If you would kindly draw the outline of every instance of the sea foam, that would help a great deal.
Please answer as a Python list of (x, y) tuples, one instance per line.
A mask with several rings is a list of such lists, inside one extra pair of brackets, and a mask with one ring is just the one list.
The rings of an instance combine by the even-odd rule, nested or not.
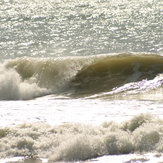
[(121, 154), (125, 154), (141, 152), (163, 152), (162, 140), (163, 138), (162, 133), (163, 121), (152, 116), (148, 114), (141, 114), (136, 116), (135, 116), (130, 120), (126, 121), (121, 124), (113, 122), (105, 122), (99, 126), (95, 126), (78, 123), (73, 124), (69, 123), (63, 124), (64, 125), (53, 126), (43, 123), (26, 123), (19, 125), (15, 127), (8, 127), (0, 129), (0, 157), (19, 156), (29, 156), (36, 155), (40, 157), (46, 157), (52, 161), (70, 161), (87, 160), (96, 157), (106, 155)]
[(73, 62), (69, 67), (69, 63), (64, 60), (60, 59), (60, 60), (49, 58), (40, 59), (38, 58), (22, 57), (24, 58), (18, 58), (13, 60), (9, 60), (0, 65), (0, 73), (1, 71), (0, 78), (0, 99), (3, 100), (25, 100), (32, 99), (36, 97), (43, 96), (49, 94), (61, 92), (62, 90), (66, 89), (69, 81), (69, 79), (73, 75), (73, 71), (77, 71), (73, 68)]
[(16, 71), (12, 69), (8, 70), (3, 67), (3, 65), (0, 65), (0, 100), (16, 100), (21, 99), (25, 100), (27, 99), (31, 99), (38, 96), (43, 95), (45, 95), (48, 91), (48, 90), (44, 88), (40, 88), (36, 83), (30, 83), (26, 81), (22, 81), (21, 77)]

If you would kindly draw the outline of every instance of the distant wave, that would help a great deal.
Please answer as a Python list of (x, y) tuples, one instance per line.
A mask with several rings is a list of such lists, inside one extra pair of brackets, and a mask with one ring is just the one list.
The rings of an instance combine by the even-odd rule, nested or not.
[[(113, 94), (118, 93), (123, 91), (134, 90), (141, 87), (145, 90), (144, 85), (150, 83), (154, 86), (151, 89), (159, 87), (162, 84), (163, 78), (160, 74), (162, 74), (163, 70), (163, 61), (162, 56), (154, 54), (150, 54), (130, 53), (126, 54), (125, 53), (121, 54), (107, 54), (90, 56), (80, 57), (72, 57), (50, 58), (40, 58), (24, 57), (6, 61), (0, 65), (0, 100), (26, 100), (45, 95), (62, 93), (68, 91), (70, 96), (88, 96), (101, 93), (106, 93)], [(130, 83), (130, 85), (125, 85)], [(150, 89), (148, 86), (148, 90)]]

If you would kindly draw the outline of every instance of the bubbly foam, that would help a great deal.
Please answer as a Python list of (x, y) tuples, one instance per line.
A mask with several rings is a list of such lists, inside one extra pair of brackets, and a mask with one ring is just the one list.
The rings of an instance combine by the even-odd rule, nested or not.
[(20, 100), (18, 99), (26, 100), (45, 95), (55, 93), (61, 92), (62, 90), (66, 89), (69, 81), (69, 77), (70, 79), (74, 72), (78, 70), (74, 69), (73, 63), (69, 66), (70, 59), (67, 63), (64, 59), (57, 59), (43, 58), (45, 59), (31, 58), (26, 57), (22, 58), (18, 58), (13, 60), (9, 60), (5, 62), (6, 63), (0, 65), (0, 69), (1, 73), (0, 78), (1, 83), (0, 90), (0, 99), (3, 100)]
[(12, 69), (8, 70), (1, 64), (0, 67), (0, 99), (3, 100), (16, 100), (21, 99), (25, 100), (27, 99), (31, 99), (38, 96), (47, 94), (48, 92), (49, 91), (45, 88), (41, 88), (36, 84), (38, 83), (31, 83), (27, 81), (22, 81), (21, 77), (16, 71)]
[(33, 124), (25, 123), (12, 128), (11, 127), (1, 128), (0, 131), (0, 136), (1, 140), (0, 145), (1, 148), (0, 157), (18, 156), (22, 156), (37, 155), (40, 157), (47, 157), (51, 160), (56, 161), (70, 161), (85, 160), (96, 157), (105, 155), (120, 154), (125, 154), (139, 152), (162, 152), (163, 150), (162, 142), (163, 138), (162, 133), (163, 122), (162, 119), (158, 119), (148, 114), (139, 114), (141, 115), (134, 116), (131, 120), (123, 122), (124, 123), (120, 124), (113, 122), (105, 122), (99, 126), (86, 125), (79, 123), (73, 124), (67, 123), (63, 125), (55, 126), (51, 126), (44, 123), (40, 124), (34, 123)]

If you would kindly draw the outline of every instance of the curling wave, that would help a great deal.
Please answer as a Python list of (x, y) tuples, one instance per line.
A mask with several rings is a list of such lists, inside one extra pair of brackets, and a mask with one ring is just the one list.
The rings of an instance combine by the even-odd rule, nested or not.
[(161, 86), (163, 81), (163, 61), (162, 56), (154, 54), (135, 54), (131, 53), (127, 54), (108, 54), (92, 56), (78, 57), (45, 58), (33, 58), (29, 57), (17, 58), (12, 60), (8, 60), (1, 64), (0, 67), (1, 74), (0, 75), (0, 100), (16, 100), (21, 99), (25, 100), (33, 98), (50, 94), (58, 94), (62, 93), (67, 96), (76, 97), (83, 96), (85, 97), (103, 94), (104, 95), (109, 95), (118, 94), (122, 92), (125, 94), (134, 92), (139, 93), (143, 91), (148, 91), (154, 89)]

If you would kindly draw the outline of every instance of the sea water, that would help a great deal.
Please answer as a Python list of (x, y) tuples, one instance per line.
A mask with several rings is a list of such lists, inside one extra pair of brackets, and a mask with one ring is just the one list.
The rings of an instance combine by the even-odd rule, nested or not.
[(163, 40), (163, 2), (159, 0), (80, 0), (0, 0), (0, 7), (0, 126), (0, 162), (2, 163), (26, 160), (24, 162), (97, 162), (101, 163), (106, 162), (163, 162), (163, 101)]

